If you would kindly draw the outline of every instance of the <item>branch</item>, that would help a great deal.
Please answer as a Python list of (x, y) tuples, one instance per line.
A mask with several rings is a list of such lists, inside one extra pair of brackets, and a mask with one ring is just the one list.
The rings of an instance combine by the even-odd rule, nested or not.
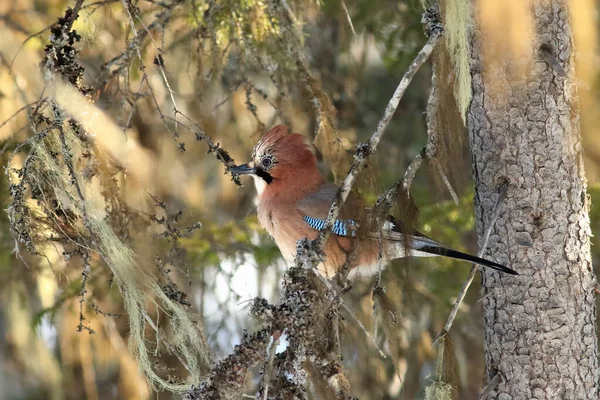
[(363, 332), (365, 335), (374, 346), (377, 350), (379, 354), (382, 358), (386, 358), (386, 356), (382, 349), (378, 345), (375, 337), (369, 333), (369, 332), (362, 323), (347, 306), (343, 303), (341, 303), (343, 308), (347, 311), (348, 315), (350, 316)]
[(478, 399), (479, 400), (486, 400), (489, 396), (492, 391), (497, 388), (497, 387), (502, 381), (502, 375), (498, 372), (497, 372), (483, 389)]
[[(209, 153), (215, 153), (218, 160), (222, 162), (226, 167), (227, 171), (231, 173), (231, 169), (235, 164), (228, 152), (221, 148), (217, 142), (216, 146), (212, 141), (194, 121), (178, 110), (174, 94), (166, 75), (164, 60), (160, 52), (154, 59), (154, 64), (158, 66), (162, 77), (169, 94), (173, 107), (173, 117), (168, 116), (163, 113), (157, 100), (147, 74), (139, 44), (147, 37), (153, 42), (157, 51), (162, 52), (152, 37), (151, 30), (164, 24), (171, 18), (172, 11), (181, 0), (177, 0), (170, 4), (163, 13), (159, 15), (154, 22), (147, 26), (143, 22), (139, 16), (139, 12), (129, 0), (122, 0), (123, 5), (128, 16), (129, 24), (134, 36), (127, 50), (118, 57), (103, 66), (103, 68), (108, 68), (114, 63), (118, 63), (129, 58), (131, 54), (136, 53), (142, 66), (142, 71), (143, 77), (140, 83), (140, 87), (145, 82), (149, 90), (156, 109), (167, 130), (170, 131), (167, 121), (172, 121), (176, 127), (173, 136), (181, 152), (185, 150), (185, 144), (178, 141), (179, 135), (177, 131), (177, 127), (182, 124), (177, 119), (178, 114), (194, 125), (194, 127), (184, 126), (190, 131), (195, 133), (196, 140), (201, 141), (205, 141), (209, 149)], [(241, 182), (238, 176), (232, 173), (232, 179), (237, 186), (241, 186)], [(138, 31), (135, 26), (134, 18), (138, 19), (143, 28), (143, 31)], [(117, 73), (123, 67), (120, 67), (112, 73)], [(133, 108), (129, 118), (130, 120), (133, 113)]]
[(395, 91), (386, 108), (376, 130), (367, 143), (363, 143), (358, 146), (354, 156), (354, 161), (348, 174), (339, 189), (329, 211), (324, 228), (312, 243), (312, 245), (317, 252), (320, 252), (329, 235), (342, 207), (346, 200), (358, 175), (364, 168), (367, 162), (368, 157), (375, 152), (380, 141), (396, 110), (400, 101), (413, 78), (418, 70), (429, 57), (442, 34), (443, 30), (439, 27), (430, 28), (429, 25), (438, 22), (424, 13), (424, 20), (428, 25), (428, 29), (430, 35), (428, 40), (408, 68)]
[(341, 2), (346, 18), (352, 33), (353, 37), (353, 39), (355, 39), (357, 35), (355, 29), (350, 15), (344, 0), (341, 0)]
[[(453, 306), (446, 323), (438, 336), (434, 342), (434, 344), (447, 335), (453, 323), (459, 308), (475, 276), (478, 269), (477, 265), (473, 264), (468, 277), (458, 294), (457, 298)], [(482, 257), (486, 250), (491, 232), (500, 213), (501, 206), (506, 196), (508, 184), (504, 183), (500, 188), (497, 201), (494, 208), (486, 229), (483, 238), (480, 248), (477, 254), (478, 257)]]
[(274, 335), (271, 345), (268, 348), (265, 364), (262, 371), (263, 379), (262, 386), (263, 384), (263, 394), (262, 396), (263, 400), (268, 400), (269, 385), (271, 378), (272, 380), (273, 363), (275, 356), (276, 349), (279, 343), (279, 338), (275, 339)]
[[(233, 182), (238, 186), (242, 186), (242, 184), (239, 175), (235, 174), (230, 169), (236, 165), (233, 159), (227, 151), (221, 147), (220, 143), (215, 144), (209, 136), (201, 129), (199, 125), (190, 118), (181, 112), (176, 112), (189, 122), (194, 126), (189, 126), (178, 120), (178, 124), (194, 133), (197, 141), (204, 141), (207, 145), (208, 149), (208, 153), (214, 153), (217, 159), (225, 165), (227, 172), (231, 173)], [(175, 119), (167, 116), (165, 118), (174, 122), (175, 122)]]
[(191, 390), (184, 396), (184, 400), (188, 400), (220, 398), (224, 392), (235, 391), (239, 390), (245, 381), (247, 369), (250, 366), (256, 364), (263, 359), (267, 348), (267, 344), (270, 333), (266, 328), (250, 336), (245, 335), (241, 343), (235, 347), (235, 351), (229, 356), (220, 362), (206, 379), (196, 387), (192, 386)]
[(70, 31), (75, 21), (78, 17), (79, 16), (79, 12), (84, 1), (85, 0), (76, 0), (75, 6), (71, 9), (69, 14), (69, 8), (67, 11), (65, 24), (63, 25), (64, 29), (64, 33)]
[[(138, 20), (159, 53), (154, 59), (154, 64), (158, 66), (162, 76), (163, 80), (168, 91), (172, 102), (175, 121), (175, 129), (174, 138), (178, 138), (177, 127), (177, 123), (176, 119), (178, 110), (173, 91), (168, 81), (164, 67), (164, 61), (160, 52), (163, 52), (156, 44), (149, 29), (148, 29), (139, 15), (139, 11), (131, 2), (131, 0), (122, 0), (123, 4), (128, 16), (131, 29), (134, 35), (134, 39), (139, 36), (138, 32), (135, 26), (134, 16)], [(149, 81), (139, 46), (136, 46), (136, 50), (140, 62), (142, 66), (142, 70), (144, 75), (144, 80), (152, 94), (153, 99), (161, 117), (164, 119), (162, 112), (160, 109)]]

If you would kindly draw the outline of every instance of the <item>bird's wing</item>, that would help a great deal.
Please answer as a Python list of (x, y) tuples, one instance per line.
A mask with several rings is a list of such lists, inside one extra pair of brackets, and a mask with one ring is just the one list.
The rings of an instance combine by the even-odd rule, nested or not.
[[(325, 183), (317, 191), (306, 196), (297, 202), (297, 209), (302, 213), (304, 221), (312, 228), (318, 230), (324, 229), (327, 216), (331, 205), (339, 188), (336, 184)], [(368, 208), (364, 207), (359, 198), (354, 193), (350, 193), (346, 202), (332, 228), (333, 233), (340, 236), (356, 236), (360, 222), (372, 211)], [(387, 221), (384, 223), (382, 237), (391, 241), (402, 241), (413, 238), (423, 238), (431, 240), (421, 233), (413, 229), (406, 227), (399, 221), (395, 220), (392, 216), (388, 216)], [(379, 238), (379, 233), (367, 233), (366, 236)], [(364, 215), (358, 215), (357, 210), (362, 210)]]
[[(338, 186), (330, 183), (325, 183), (315, 192), (310, 194), (298, 201), (297, 206), (298, 210), (303, 214), (304, 221), (311, 227), (316, 230), (320, 230), (324, 229), (327, 216), (331, 205), (338, 190)], [(345, 236), (349, 237), (356, 236), (358, 227), (356, 214), (354, 211), (363, 207), (358, 205), (359, 201), (357, 197), (351, 194), (347, 200), (332, 228), (332, 232), (339, 236)]]
[[(339, 236), (343, 236), (352, 237), (356, 236), (356, 232), (357, 226), (354, 220), (339, 220), (339, 219), (334, 222), (332, 229), (333, 233)], [(316, 218), (305, 215), (302, 219), (312, 228), (321, 231), (325, 226), (325, 219)]]

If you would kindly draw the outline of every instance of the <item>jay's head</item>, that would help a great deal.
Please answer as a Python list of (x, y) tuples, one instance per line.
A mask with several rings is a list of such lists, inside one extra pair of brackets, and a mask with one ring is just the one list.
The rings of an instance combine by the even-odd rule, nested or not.
[(266, 188), (284, 185), (291, 185), (296, 186), (308, 178), (320, 180), (315, 157), (306, 144), (302, 135), (298, 134), (289, 134), (286, 125), (278, 125), (269, 130), (254, 147), (252, 159), (249, 163), (232, 167), (232, 172), (240, 175), (245, 174), (251, 175), (254, 179), (259, 196)]

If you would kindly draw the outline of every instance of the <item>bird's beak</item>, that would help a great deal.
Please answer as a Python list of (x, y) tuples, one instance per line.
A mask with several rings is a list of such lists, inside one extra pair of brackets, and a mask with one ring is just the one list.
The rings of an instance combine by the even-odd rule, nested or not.
[(250, 162), (245, 164), (236, 166), (230, 168), (231, 172), (238, 175), (251, 174), (255, 174), (256, 172), (256, 167), (255, 167), (253, 162)]

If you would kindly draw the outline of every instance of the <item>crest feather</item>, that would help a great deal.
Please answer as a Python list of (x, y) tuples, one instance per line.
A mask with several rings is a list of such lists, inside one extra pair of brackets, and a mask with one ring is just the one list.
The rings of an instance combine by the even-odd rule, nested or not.
[(272, 147), (277, 141), (287, 136), (289, 132), (288, 127), (282, 124), (274, 127), (267, 131), (256, 145), (255, 148), (255, 153), (259, 154), (263, 153), (265, 149)]
[(316, 163), (316, 160), (307, 143), (303, 135), (296, 133), (289, 133), (288, 127), (284, 125), (278, 125), (267, 131), (255, 147), (253, 157), (259, 156), (268, 153), (272, 154), (277, 158), (279, 163), (293, 163), (305, 162)]

